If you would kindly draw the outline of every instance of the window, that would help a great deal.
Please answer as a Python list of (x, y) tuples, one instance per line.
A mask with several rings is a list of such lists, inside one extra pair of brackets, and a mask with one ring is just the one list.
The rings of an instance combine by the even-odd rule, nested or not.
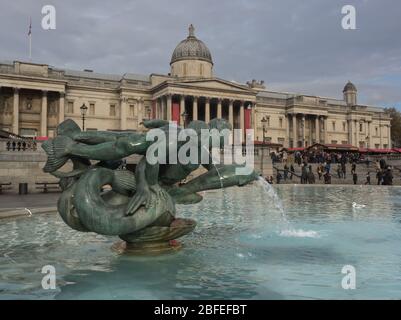
[(135, 106), (134, 105), (130, 105), (130, 117), (135, 117)]
[(68, 101), (67, 106), (67, 108), (66, 113), (73, 114), (74, 112), (74, 102), (72, 101)]
[(379, 128), (375, 127), (375, 135), (378, 136), (378, 129)]
[(95, 115), (95, 103), (90, 103), (89, 108), (89, 115)]
[(20, 135), (26, 137), (33, 137), (37, 136), (37, 131), (36, 129), (26, 128), (21, 128), (20, 131)]
[(115, 104), (111, 104), (110, 106), (110, 110), (109, 115), (112, 116), (116, 116), (116, 106)]
[(360, 123), (359, 126), (359, 131), (362, 132), (363, 132), (363, 123)]
[(278, 138), (278, 143), (284, 145), (285, 139), (286, 138)]
[(388, 145), (387, 144), (383, 144), (383, 148), (386, 149), (388, 148)]
[(332, 123), (332, 130), (335, 131), (336, 129), (336, 124), (334, 120)]
[(331, 144), (337, 144), (337, 140), (333, 140), (332, 139)]
[(187, 74), (187, 65), (188, 64), (184, 63), (183, 68), (183, 73), (185, 77)]
[(279, 127), (282, 128), (283, 126), (283, 119), (281, 118), (279, 118)]
[(348, 142), (349, 141), (345, 140), (340, 143), (344, 144), (348, 144)]
[(346, 122), (343, 122), (343, 131), (346, 131)]

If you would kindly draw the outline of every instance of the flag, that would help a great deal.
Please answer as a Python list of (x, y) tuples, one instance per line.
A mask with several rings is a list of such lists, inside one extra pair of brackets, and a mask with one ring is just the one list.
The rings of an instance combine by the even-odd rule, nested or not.
[(32, 30), (32, 22), (30, 17), (30, 22), (29, 27), (28, 36), (30, 36), (32, 32), (31, 28)]

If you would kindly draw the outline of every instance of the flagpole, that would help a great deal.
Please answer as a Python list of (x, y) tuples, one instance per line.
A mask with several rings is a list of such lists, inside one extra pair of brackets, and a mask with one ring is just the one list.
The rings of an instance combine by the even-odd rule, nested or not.
[(30, 16), (30, 22), (28, 35), (29, 37), (29, 60), (31, 63), (32, 59), (32, 20)]
[(29, 38), (29, 61), (32, 61), (32, 36), (30, 33)]

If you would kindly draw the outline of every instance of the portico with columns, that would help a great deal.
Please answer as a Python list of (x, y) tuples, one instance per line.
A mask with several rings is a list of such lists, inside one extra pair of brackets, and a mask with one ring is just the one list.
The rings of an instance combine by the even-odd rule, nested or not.
[(152, 117), (166, 120), (173, 121), (182, 126), (186, 126), (190, 122), (194, 120), (201, 120), (207, 123), (214, 118), (219, 118), (227, 120), (233, 129), (242, 129), (245, 135), (246, 129), (252, 129), (252, 114), (256, 104), (256, 94), (244, 86), (234, 85), (225, 81), (217, 79), (192, 82), (186, 82), (164, 83), (155, 93), (153, 97), (155, 108)]

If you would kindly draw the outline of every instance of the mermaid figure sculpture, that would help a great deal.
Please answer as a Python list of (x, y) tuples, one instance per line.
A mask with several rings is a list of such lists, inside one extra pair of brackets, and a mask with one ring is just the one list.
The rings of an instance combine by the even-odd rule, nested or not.
[[(237, 165), (222, 165), (214, 166), (210, 160), (208, 164), (201, 164), (200, 158), (197, 163), (160, 163), (150, 164), (146, 157), (146, 152), (153, 142), (146, 139), (146, 133), (97, 131), (83, 132), (73, 120), (67, 119), (57, 127), (57, 138), (47, 140), (42, 146), (49, 157), (43, 170), (59, 178), (62, 192), (58, 202), (58, 211), (64, 221), (72, 228), (79, 231), (118, 236), (125, 241), (125, 246), (140, 250), (159, 251), (177, 246), (178, 242), (172, 241), (192, 231), (197, 224), (193, 220), (176, 218), (175, 204), (189, 204), (201, 201), (200, 191), (247, 184), (258, 177), (254, 171), (247, 175), (236, 175)], [(229, 123), (222, 119), (212, 119), (209, 125), (202, 121), (193, 121), (187, 126), (201, 138), (200, 130), (205, 129), (230, 129)], [(134, 173), (128, 170), (119, 169), (123, 158), (134, 154), (143, 156), (137, 165)], [(171, 127), (166, 120), (147, 120), (142, 124), (149, 129), (158, 128), (168, 134)], [(209, 171), (180, 186), (180, 181), (187, 178), (194, 170), (198, 169), (200, 165), (204, 166)], [(169, 138), (165, 151), (167, 155), (170, 148), (179, 148), (185, 143)], [(197, 138), (196, 142), (199, 156), (203, 147), (209, 149), (209, 145)], [(73, 170), (69, 172), (59, 170), (69, 161), (73, 163)], [(104, 186), (110, 186), (109, 190), (103, 192)], [(183, 128), (175, 127), (179, 133)], [(221, 148), (225, 139), (221, 138)]]

